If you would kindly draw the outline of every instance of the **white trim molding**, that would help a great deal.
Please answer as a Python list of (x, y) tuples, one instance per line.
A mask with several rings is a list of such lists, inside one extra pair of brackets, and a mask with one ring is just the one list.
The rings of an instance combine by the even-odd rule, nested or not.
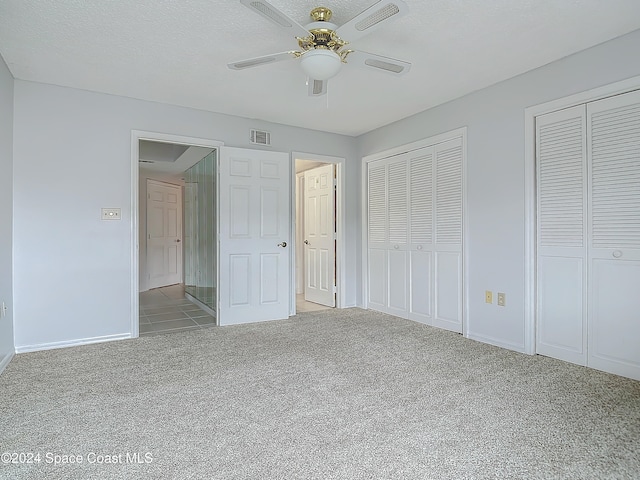
[(73, 340), (28, 345), (16, 347), (16, 353), (23, 353), (39, 351), (77, 346), (98, 343), (128, 339), (133, 338), (133, 335), (129, 333), (124, 333), (120, 334), (110, 335), (95, 337), (85, 338)]
[(535, 136), (535, 118), (541, 115), (640, 89), (640, 75), (628, 79), (544, 103), (527, 107), (524, 112), (525, 118), (525, 173), (524, 177), (525, 205), (525, 251), (524, 266), (525, 276), (524, 293), (525, 325), (524, 352), (531, 355), (536, 353), (536, 282), (535, 274), (536, 268), (536, 191)]
[[(171, 143), (210, 148), (216, 148), (222, 146), (223, 142), (217, 140), (138, 130), (131, 130), (131, 137), (131, 315), (131, 335), (123, 338), (137, 338), (139, 334), (139, 221), (139, 140), (146, 140), (167, 143)], [(49, 348), (58, 348), (54, 346)]]

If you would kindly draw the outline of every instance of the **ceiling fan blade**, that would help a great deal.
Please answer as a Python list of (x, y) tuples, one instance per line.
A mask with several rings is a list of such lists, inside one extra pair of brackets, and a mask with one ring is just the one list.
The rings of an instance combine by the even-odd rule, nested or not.
[(256, 57), (239, 61), (233, 62), (227, 64), (228, 68), (236, 70), (241, 70), (266, 64), (291, 59), (295, 59), (296, 55), (294, 51), (288, 51), (262, 56)]
[(307, 37), (310, 35), (308, 30), (296, 22), (265, 0), (240, 0), (241, 3), (250, 9), (266, 18), (280, 27), (286, 30), (295, 37)]
[(362, 66), (368, 67), (383, 71), (397, 75), (401, 75), (406, 73), (410, 70), (411, 64), (400, 60), (382, 56), (360, 51), (352, 51), (347, 58), (347, 63), (351, 65)]
[(351, 42), (372, 32), (392, 20), (399, 18), (408, 13), (408, 6), (401, 0), (381, 0), (376, 3), (337, 29), (336, 33), (340, 38), (345, 39)]
[(309, 78), (308, 81), (308, 95), (313, 97), (314, 96), (321, 96), (327, 94), (327, 88), (328, 80), (317, 80)]

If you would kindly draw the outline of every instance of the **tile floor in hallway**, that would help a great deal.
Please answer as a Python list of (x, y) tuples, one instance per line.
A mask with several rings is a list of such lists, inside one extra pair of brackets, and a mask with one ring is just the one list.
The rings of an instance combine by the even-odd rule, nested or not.
[[(169, 333), (198, 328), (207, 328), (215, 325), (215, 318), (187, 299), (184, 293), (184, 285), (179, 284), (155, 289), (140, 293), (139, 299), (140, 311), (139, 317), (140, 321), (139, 329), (140, 335), (149, 335)], [(327, 310), (331, 308), (326, 306), (309, 302), (304, 300), (304, 295), (296, 295), (296, 312), (300, 313)]]
[(141, 336), (167, 333), (200, 328), (207, 328), (215, 325), (215, 318), (187, 299), (184, 294), (184, 285), (179, 284), (155, 289), (140, 293), (139, 300), (140, 309), (139, 320), (139, 332)]
[(326, 310), (333, 308), (327, 306), (310, 302), (304, 300), (304, 294), (296, 294), (296, 313), (312, 312)]

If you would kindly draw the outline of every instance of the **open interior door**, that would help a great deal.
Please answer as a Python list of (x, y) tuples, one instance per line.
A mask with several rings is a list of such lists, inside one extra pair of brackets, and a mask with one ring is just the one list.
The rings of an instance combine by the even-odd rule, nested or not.
[(304, 218), (305, 282), (305, 300), (335, 308), (335, 212), (334, 164), (328, 164), (304, 172)]
[(288, 318), (289, 313), (290, 211), (290, 161), (288, 153), (272, 152), (226, 147), (221, 147), (219, 159), (219, 250), (218, 315), (219, 326)]

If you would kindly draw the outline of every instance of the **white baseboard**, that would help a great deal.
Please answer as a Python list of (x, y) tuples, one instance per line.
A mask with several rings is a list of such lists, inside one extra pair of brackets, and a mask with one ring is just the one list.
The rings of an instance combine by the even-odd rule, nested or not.
[(64, 341), (29, 345), (16, 346), (16, 353), (23, 353), (62, 348), (112, 341), (128, 339), (132, 338), (131, 333), (124, 333), (122, 334), (110, 335)]
[(467, 338), (492, 345), (510, 350), (516, 351), (520, 353), (526, 353), (524, 344), (517, 344), (508, 342), (488, 336), (468, 332), (465, 338)]
[(13, 357), (14, 357), (15, 353), (11, 352), (3, 357), (0, 361), (0, 374), (2, 374), (2, 373), (9, 364)]

